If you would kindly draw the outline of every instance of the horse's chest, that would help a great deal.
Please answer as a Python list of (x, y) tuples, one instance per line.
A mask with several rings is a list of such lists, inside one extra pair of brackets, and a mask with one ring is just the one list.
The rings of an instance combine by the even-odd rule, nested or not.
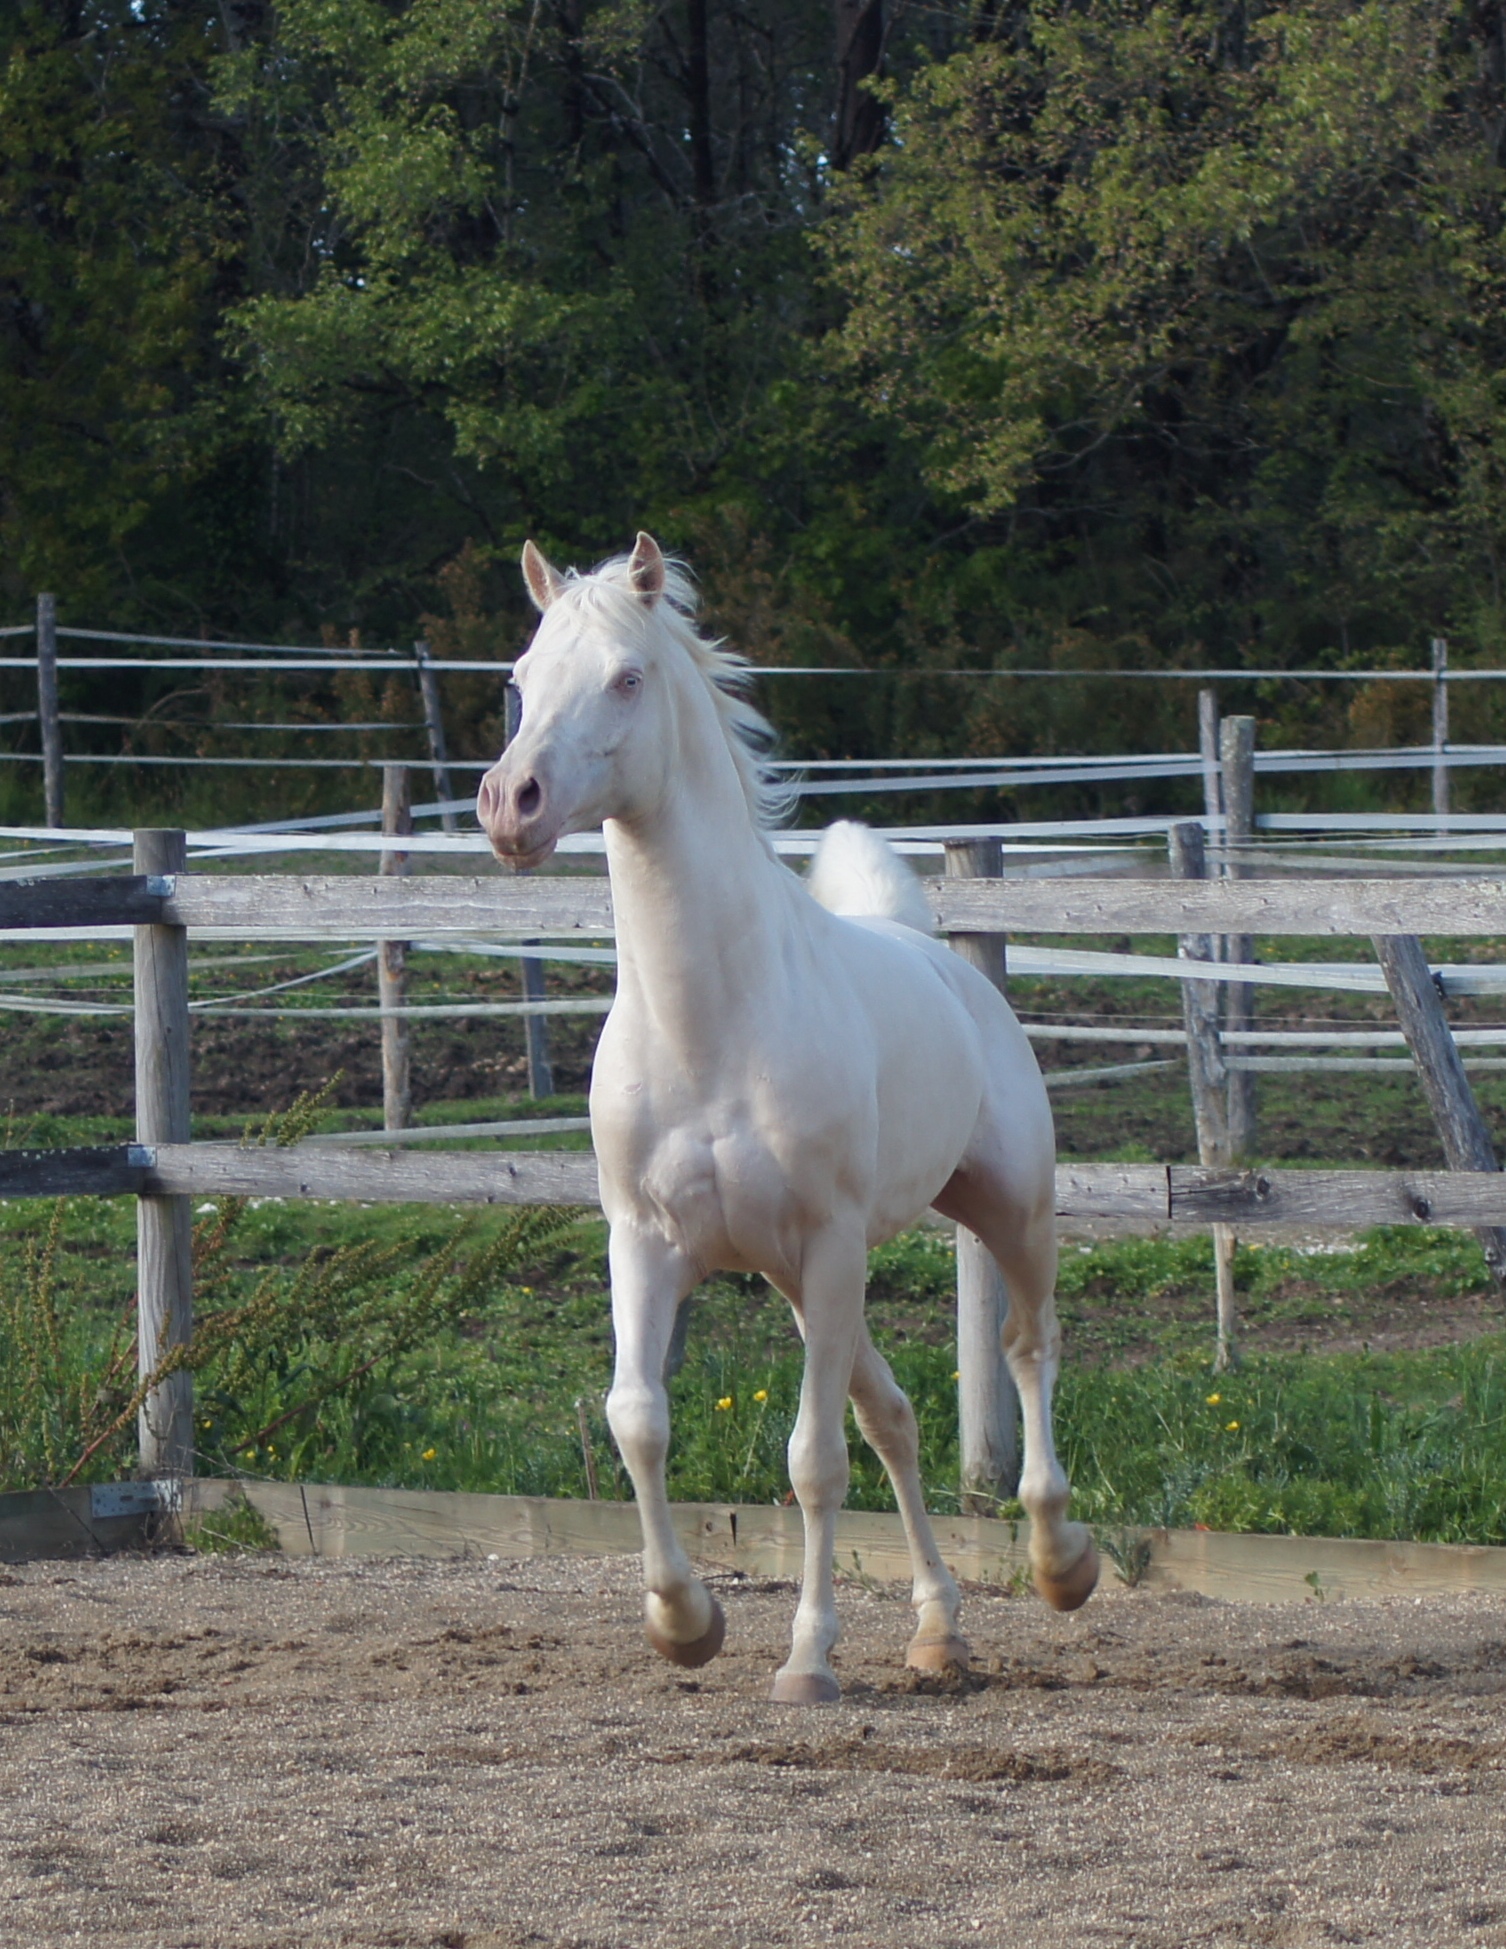
[(693, 1115), (680, 1122), (665, 1121), (616, 1147), (607, 1138), (605, 1163), (620, 1195), (643, 1216), (652, 1215), (702, 1266), (770, 1270), (781, 1260), (799, 1261), (800, 1241), (838, 1206), (862, 1197), (865, 1172), (853, 1149), (851, 1119), (838, 1123), (818, 1117), (802, 1128), (788, 1116), (770, 1120), (756, 1097), (723, 1103), (714, 1117)]

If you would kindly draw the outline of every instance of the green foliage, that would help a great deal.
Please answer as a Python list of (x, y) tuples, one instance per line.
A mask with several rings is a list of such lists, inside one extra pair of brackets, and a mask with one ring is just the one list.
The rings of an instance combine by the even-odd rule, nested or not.
[[(1497, 25), (1482, 42), (1467, 9), (1417, 0), (1311, 1), (1230, 12), (1212, 1), (1095, 0), (1069, 11), (1038, 4), (1010, 10), (1009, 25), (925, 69), (912, 88), (891, 90), (897, 143), (848, 186), (825, 246), (852, 305), (837, 343), (875, 412), (896, 417), (922, 444), (933, 481), (977, 510), (1093, 536), (1100, 579), (1090, 637), (1200, 642), (1219, 662), (1258, 643), (1262, 660), (1414, 650), (1421, 617), (1438, 618), (1470, 644), (1499, 651), (1502, 441), (1501, 176), (1492, 113), (1501, 86)], [(1078, 580), (1058, 555), (1061, 594)], [(1130, 550), (1155, 559), (1150, 581)]]
[[(237, 1258), (252, 1207), (242, 1197), (208, 1205), (194, 1231), (195, 1323), (191, 1340), (168, 1350), (149, 1374), (138, 1377), (133, 1294), (124, 1308), (106, 1312), (90, 1304), (85, 1275), (61, 1266), (70, 1201), (53, 1204), (45, 1230), (0, 1238), (0, 1487), (106, 1479), (133, 1465), (137, 1410), (150, 1389), (181, 1369), (196, 1376), (196, 1450), (200, 1473), (243, 1467), (270, 1474), (315, 1473), (341, 1443), (355, 1468), (389, 1465), (398, 1404), (392, 1390), (398, 1370), (423, 1361), (498, 1306), (509, 1274), (551, 1257), (575, 1229), (579, 1215), (565, 1208), (518, 1208), (484, 1227), (475, 1219), (447, 1225), (437, 1240), (417, 1226), (398, 1238), (359, 1237), (260, 1265)], [(296, 1143), (316, 1121), (333, 1084), (266, 1122), (259, 1141)]]
[(280, 1548), (276, 1530), (241, 1491), (233, 1491), (218, 1508), (204, 1511), (184, 1524), (183, 1539), (186, 1546), (200, 1554), (214, 1554), (275, 1551)]
[[(98, 0), (69, 12), (27, 0), (0, 19), (0, 589), (12, 614), (51, 584), (66, 620), (291, 640), (441, 640), (481, 661), (513, 650), (528, 618), (512, 563), (526, 531), (577, 562), (619, 547), (646, 523), (696, 564), (710, 620), (761, 662), (867, 667), (875, 679), (771, 685), (772, 709), (796, 756), (1185, 748), (1193, 736), (1191, 687), (1144, 684), (1114, 694), (1067, 672), (1129, 666), (1414, 664), (1429, 633), (1448, 632), (1456, 665), (1506, 649), (1502, 601), (1502, 24), (1453, 0), (1304, 0), (1230, 10), (1209, 0), (1109, 0), (893, 13), (885, 55), (888, 140), (844, 177), (829, 141), (837, 86), (828, 14), (780, 0), (745, 7), (403, 0), (218, 7), (207, 0)], [(139, 748), (227, 754), (213, 727), (245, 717), (415, 721), (411, 692), (304, 680), (185, 693), (165, 674), (65, 682), (66, 709), (153, 717)], [(1258, 710), (1273, 741), (1407, 743), (1424, 734), (1417, 687), (1305, 688), (1227, 685), (1223, 703)], [(94, 770), (70, 788), (102, 818), (170, 803), (182, 780)], [(461, 757), (496, 742), (497, 686), (477, 677), (448, 698)], [(1506, 736), (1506, 695), (1455, 692), (1456, 739)], [(34, 809), (30, 769), (6, 766), (0, 790), (19, 817)], [(997, 792), (945, 800), (948, 815), (996, 817), (1012, 800)], [(1098, 790), (1032, 799), (1041, 811), (1106, 809)], [(350, 790), (332, 771), (290, 810)], [(27, 707), (18, 679), (0, 714)]]

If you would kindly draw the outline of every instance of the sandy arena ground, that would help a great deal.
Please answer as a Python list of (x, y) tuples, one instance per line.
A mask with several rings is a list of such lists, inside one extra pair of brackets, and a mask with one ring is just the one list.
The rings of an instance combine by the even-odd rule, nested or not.
[(77, 1942), (103, 1949), (567, 1949), (638, 1949), (639, 1945), (1052, 1945), (1506, 1945), (1506, 1602), (1485, 1598), (1261, 1607), (1116, 1591), (1063, 1620), (1032, 1599), (971, 1591), (967, 1611), (979, 1669), (952, 1691), (910, 1681), (900, 1666), (909, 1618), (903, 1592), (844, 1585), (843, 1704), (826, 1710), (773, 1707), (762, 1696), (788, 1634), (791, 1588), (724, 1577), (729, 1651), (703, 1674), (679, 1674), (653, 1659), (639, 1636), (635, 1563), (618, 1559), (434, 1564), (165, 1557), (0, 1572), (0, 1941), (9, 1949)]

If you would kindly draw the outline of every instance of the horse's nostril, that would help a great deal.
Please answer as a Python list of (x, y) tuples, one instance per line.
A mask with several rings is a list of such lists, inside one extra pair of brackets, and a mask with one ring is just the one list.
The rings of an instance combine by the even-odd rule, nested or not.
[(494, 815), (497, 809), (498, 793), (495, 782), (489, 775), (483, 779), (479, 792), (479, 810), (482, 823), (488, 822)]
[(536, 779), (529, 777), (519, 789), (517, 797), (517, 810), (521, 817), (530, 818), (536, 814), (542, 801), (542, 790)]

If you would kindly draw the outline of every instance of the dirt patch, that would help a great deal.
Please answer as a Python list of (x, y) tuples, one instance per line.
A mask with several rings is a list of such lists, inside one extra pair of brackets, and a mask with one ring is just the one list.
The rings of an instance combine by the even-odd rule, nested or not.
[(1505, 1944), (1506, 1604), (1496, 1599), (1252, 1607), (1118, 1590), (1069, 1619), (987, 1588), (968, 1591), (975, 1672), (950, 1688), (907, 1679), (901, 1663), (910, 1620), (903, 1592), (843, 1585), (842, 1704), (828, 1709), (775, 1708), (765, 1698), (794, 1610), (788, 1585), (722, 1578), (729, 1650), (703, 1673), (681, 1674), (653, 1659), (640, 1638), (636, 1565), (626, 1559), (435, 1564), (175, 1559), (16, 1569), (0, 1579), (0, 1896), (6, 1941), (136, 1949), (602, 1949), (764, 1945), (1132, 1945)]

